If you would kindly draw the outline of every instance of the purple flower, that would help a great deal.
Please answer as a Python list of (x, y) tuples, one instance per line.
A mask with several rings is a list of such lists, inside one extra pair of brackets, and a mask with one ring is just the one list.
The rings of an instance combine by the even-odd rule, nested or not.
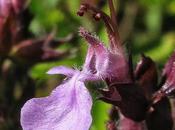
[[(89, 80), (88, 73), (86, 74), (84, 73), (91, 70), (82, 69), (84, 70), (82, 71), (76, 70), (62, 66), (58, 66), (60, 67), (55, 67), (51, 69), (46, 73), (51, 74), (61, 74), (66, 75), (68, 79), (66, 80), (60, 85), (57, 88), (53, 90), (50, 96), (42, 98), (34, 98), (26, 102), (21, 111), (21, 124), (23, 129), (26, 130), (46, 130), (50, 129), (55, 130), (68, 130), (72, 129), (79, 130), (88, 130), (92, 121), (91, 115), (90, 110), (91, 112), (92, 101), (91, 97), (89, 93), (84, 84), (84, 80)], [(91, 51), (90, 50), (86, 59), (85, 66), (91, 68), (90, 66), (91, 61), (91, 57), (89, 57)], [(92, 78), (94, 77), (90, 77), (90, 79)], [(87, 79), (86, 77), (87, 74)]]
[(55, 67), (48, 71), (49, 74), (63, 74), (69, 77), (66, 81), (53, 90), (50, 96), (42, 98), (34, 98), (26, 102), (21, 111), (21, 124), (23, 129), (26, 130), (49, 130), (47, 129), (56, 130), (68, 130), (72, 129), (77, 130), (88, 130), (92, 121), (91, 115), (90, 112), (92, 104), (92, 100), (90, 95), (83, 82), (78, 80), (81, 74), (81, 72), (79, 71), (64, 67)]
[[(45, 130), (49, 129), (58, 130), (67, 130), (71, 129), (76, 130), (89, 130), (92, 119), (90, 114), (92, 103), (91, 97), (89, 93), (84, 84), (85, 81), (92, 81), (103, 80), (107, 81), (111, 83), (131, 83), (131, 78), (129, 72), (129, 68), (127, 59), (125, 57), (124, 51), (116, 33), (115, 26), (105, 14), (104, 21), (107, 17), (106, 25), (110, 43), (110, 49), (106, 48), (100, 40), (85, 29), (81, 27), (79, 31), (80, 35), (87, 41), (89, 46), (85, 62), (82, 71), (76, 70), (62, 66), (53, 68), (47, 72), (50, 74), (62, 74), (66, 75), (68, 79), (66, 80), (53, 91), (50, 96), (42, 98), (35, 98), (30, 100), (26, 102), (21, 111), (21, 124), (24, 130)], [(120, 102), (121, 98), (117, 90), (111, 88), (109, 92), (112, 98)], [(80, 11), (84, 11), (89, 6), (83, 4)], [(109, 95), (108, 91), (103, 93)], [(88, 8), (93, 10), (95, 9), (90, 7)], [(102, 15), (101, 13), (99, 17)]]
[[(91, 115), (90, 113), (92, 104), (92, 100), (90, 95), (84, 84), (85, 81), (95, 81), (104, 79), (109, 78), (116, 77), (115, 73), (117, 73), (117, 61), (123, 60), (120, 54), (113, 54), (96, 38), (83, 28), (80, 28), (80, 35), (86, 39), (89, 43), (89, 47), (84, 65), (82, 71), (77, 70), (69, 68), (63, 66), (55, 67), (49, 70), (47, 74), (61, 74), (66, 75), (68, 79), (66, 80), (60, 85), (55, 89), (53, 91), (50, 96), (42, 98), (34, 98), (26, 102), (21, 111), (21, 124), (24, 130), (33, 130), (31, 129), (40, 130), (45, 130), (49, 129), (58, 130), (67, 130), (71, 129), (82, 130), (88, 130), (92, 121)], [(115, 65), (116, 68), (112, 67)], [(120, 101), (120, 95), (119, 98)]]
[[(150, 84), (154, 83), (154, 76), (156, 71), (153, 63), (148, 69), (141, 65), (139, 68), (144, 70), (142, 74), (141, 80), (140, 84), (136, 81), (132, 63), (132, 57), (131, 53), (127, 56), (119, 35), (117, 23), (116, 19), (116, 15), (112, 0), (108, 0), (110, 11), (110, 16), (98, 9), (87, 3), (81, 4), (79, 11), (76, 13), (80, 16), (82, 16), (86, 13), (92, 14), (93, 18), (98, 21), (101, 20), (104, 22), (107, 31), (109, 43), (109, 48), (104, 47), (101, 41), (91, 35), (90, 33), (83, 29), (80, 30), (80, 33), (86, 40), (93, 49), (95, 54), (94, 53), (95, 63), (95, 69), (94, 73), (98, 78), (100, 77), (105, 80), (107, 85), (106, 89), (98, 89), (101, 95), (102, 96), (98, 98), (103, 101), (111, 104), (118, 107), (121, 113), (126, 117), (131, 119), (135, 121), (140, 121), (144, 120), (146, 115), (149, 102), (146, 98), (146, 96), (142, 89), (142, 82), (145, 89), (148, 90), (148, 95), (150, 89), (145, 88), (149, 84), (145, 84), (146, 81)], [(151, 82), (149, 79), (147, 80), (148, 73), (151, 72)]]
[[(91, 57), (91, 61), (95, 63), (91, 64), (91, 68), (89, 69), (93, 70), (92, 74), (95, 74), (96, 77), (99, 77), (103, 79), (107, 79), (111, 81), (115, 80), (116, 83), (116, 81), (123, 82), (130, 82), (130, 78), (128, 78), (128, 65), (124, 55), (121, 49), (117, 49), (117, 51), (114, 49), (113, 51), (112, 48), (107, 49), (99, 39), (83, 28), (80, 28), (79, 32), (81, 36), (85, 38), (85, 39), (89, 44), (89, 49), (91, 52), (89, 57)], [(95, 66), (92, 66), (93, 65)], [(119, 71), (120, 70), (122, 71)]]

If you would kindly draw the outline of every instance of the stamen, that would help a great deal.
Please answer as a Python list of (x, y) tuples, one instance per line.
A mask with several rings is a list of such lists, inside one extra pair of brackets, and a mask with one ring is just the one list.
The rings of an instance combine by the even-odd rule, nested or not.
[(87, 6), (83, 4), (80, 6), (80, 10), (88, 11), (87, 10)]
[[(80, 8), (77, 14), (80, 16), (82, 16), (85, 14), (83, 13), (90, 11), (88, 12), (92, 13), (94, 19), (98, 21), (98, 20), (102, 19), (105, 24), (107, 30), (108, 36), (110, 42), (111, 50), (114, 51), (118, 50), (120, 48), (120, 44), (119, 33), (118, 34), (116, 23), (112, 21), (112, 20), (107, 14), (88, 4), (82, 4), (80, 7)], [(114, 16), (114, 13), (113, 14)]]
[(115, 10), (114, 5), (112, 0), (108, 0), (109, 7), (110, 9), (110, 13), (113, 24), (115, 24), (116, 28), (117, 26), (116, 14)]
[(77, 12), (77, 15), (82, 16), (84, 15), (84, 11), (80, 10)]
[(99, 10), (96, 8), (95, 8), (92, 6), (88, 4), (82, 4), (80, 7), (79, 11), (77, 12), (84, 12), (84, 13), (88, 11), (91, 13), (92, 13), (93, 17), (95, 15), (100, 16), (100, 17), (104, 22), (108, 29), (112, 31), (113, 33), (114, 30), (113, 29), (112, 22), (109, 16), (103, 12)]
[(93, 15), (95, 16), (93, 16), (96, 21), (100, 20), (101, 18), (101, 14), (99, 13), (95, 14)]
[[(119, 42), (116, 44), (120, 44), (120, 36), (119, 35), (117, 22), (115, 8), (114, 7), (113, 0), (108, 0), (108, 2), (110, 10), (110, 14), (113, 26), (115, 34), (116, 40)], [(113, 46), (115, 46), (116, 43), (115, 42)]]

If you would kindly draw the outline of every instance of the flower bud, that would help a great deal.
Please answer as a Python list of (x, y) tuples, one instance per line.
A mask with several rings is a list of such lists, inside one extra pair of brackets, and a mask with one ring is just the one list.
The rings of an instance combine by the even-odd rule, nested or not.
[[(48, 46), (45, 45), (46, 41), (45, 39), (35, 40), (29, 39), (31, 40), (28, 40), (24, 41), (19, 44), (15, 46), (14, 47), (12, 52), (18, 59), (23, 61), (32, 63), (32, 64), (37, 62), (46, 61), (54, 60), (60, 58), (61, 58), (68, 54), (67, 52), (60, 52), (56, 51)], [(54, 42), (54, 40), (50, 40), (52, 41), (48, 41), (50, 42)]]

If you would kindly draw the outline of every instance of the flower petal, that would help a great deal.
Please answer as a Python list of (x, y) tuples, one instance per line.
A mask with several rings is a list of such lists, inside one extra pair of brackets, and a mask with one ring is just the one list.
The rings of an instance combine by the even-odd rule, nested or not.
[(77, 80), (79, 74), (76, 74), (69, 80), (64, 84), (62, 84), (55, 89), (51, 94), (50, 96), (42, 98), (35, 98), (28, 101), (26, 103), (23, 107), (21, 111), (21, 123), (23, 130), (88, 130), (92, 121), (91, 115), (90, 113), (92, 104), (92, 100), (90, 95), (86, 88), (85, 87), (84, 83)]
[(96, 59), (94, 50), (92, 46), (90, 45), (88, 49), (85, 61), (83, 68), (83, 72), (89, 72), (93, 74), (96, 73), (95, 64)]
[[(90, 49), (92, 50), (90, 54), (91, 54), (91, 56), (93, 51), (93, 55), (95, 51), (95, 59), (96, 61), (95, 66), (97, 73), (100, 73), (98, 74), (100, 77), (101, 71), (103, 74), (104, 67), (105, 69), (108, 63), (108, 52), (107, 50), (99, 39), (94, 36), (84, 28), (82, 26), (79, 30), (80, 35), (87, 41), (90, 47), (89, 51)], [(88, 58), (89, 56), (89, 52), (87, 56)], [(89, 62), (89, 59), (88, 60)]]
[(108, 50), (98, 38), (93, 35), (85, 29), (81, 27), (79, 30), (80, 35), (87, 41), (90, 46), (91, 47), (92, 47), (95, 54), (95, 65), (96, 75), (104, 79), (109, 78), (110, 80), (115, 77), (115, 82), (116, 80), (116, 79), (121, 82), (130, 82), (130, 79), (128, 66), (124, 56), (122, 52), (123, 51), (120, 51), (113, 53)]
[(69, 77), (71, 77), (75, 74), (76, 70), (74, 70), (74, 69), (63, 66), (57, 66), (59, 67), (54, 67), (50, 69), (47, 73), (48, 74), (61, 74), (65, 75)]

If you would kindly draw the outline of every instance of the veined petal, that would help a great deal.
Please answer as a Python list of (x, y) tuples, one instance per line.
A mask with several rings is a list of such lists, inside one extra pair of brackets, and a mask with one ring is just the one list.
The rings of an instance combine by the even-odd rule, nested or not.
[[(95, 63), (95, 67), (96, 75), (101, 78), (105, 79), (106, 78), (112, 79), (113, 77), (121, 82), (130, 82), (129, 71), (127, 64), (127, 63), (123, 54), (121, 51), (113, 53), (108, 50), (99, 39), (94, 36), (89, 32), (85, 29), (81, 27), (79, 30), (80, 35), (87, 41), (90, 47), (91, 51), (91, 56), (90, 58), (89, 54), (86, 56), (90, 59), (88, 59), (88, 63), (93, 63)], [(92, 55), (93, 57), (95, 52), (95, 59), (93, 59), (94, 61), (92, 62)]]
[(21, 123), (23, 130), (88, 130), (92, 121), (91, 115), (90, 110), (91, 112), (92, 101), (91, 97), (88, 91), (85, 87), (84, 83), (77, 80), (79, 74), (76, 74), (69, 80), (65, 83), (59, 86), (52, 92), (50, 96), (42, 98), (35, 98), (28, 101), (26, 103), (23, 107), (21, 111)]
[(74, 69), (63, 66), (57, 66), (59, 67), (54, 67), (50, 69), (47, 73), (48, 74), (61, 74), (65, 75), (69, 77), (71, 77), (75, 74), (76, 70), (74, 70)]
[[(82, 26), (79, 30), (80, 35), (87, 41), (90, 47), (89, 51), (88, 52), (88, 53), (87, 57), (90, 58), (89, 54), (94, 55), (95, 53), (95, 68), (97, 72), (97, 74), (98, 72), (100, 77), (100, 73), (103, 72), (103, 69), (104, 71), (108, 63), (108, 52), (107, 50), (100, 40), (94, 36), (84, 28)], [(89, 61), (93, 58), (87, 60), (85, 61), (91, 62)], [(90, 52), (91, 50), (91, 53), (89, 53)]]
[(96, 73), (95, 65), (96, 59), (94, 50), (92, 46), (90, 45), (88, 49), (85, 61), (83, 68), (83, 71), (86, 72)]
[(106, 73), (106, 68), (108, 67), (109, 61), (108, 52), (106, 48), (103, 48), (105, 47), (101, 44), (96, 45), (94, 46), (96, 57), (96, 67), (98, 75), (104, 76), (105, 71)]

